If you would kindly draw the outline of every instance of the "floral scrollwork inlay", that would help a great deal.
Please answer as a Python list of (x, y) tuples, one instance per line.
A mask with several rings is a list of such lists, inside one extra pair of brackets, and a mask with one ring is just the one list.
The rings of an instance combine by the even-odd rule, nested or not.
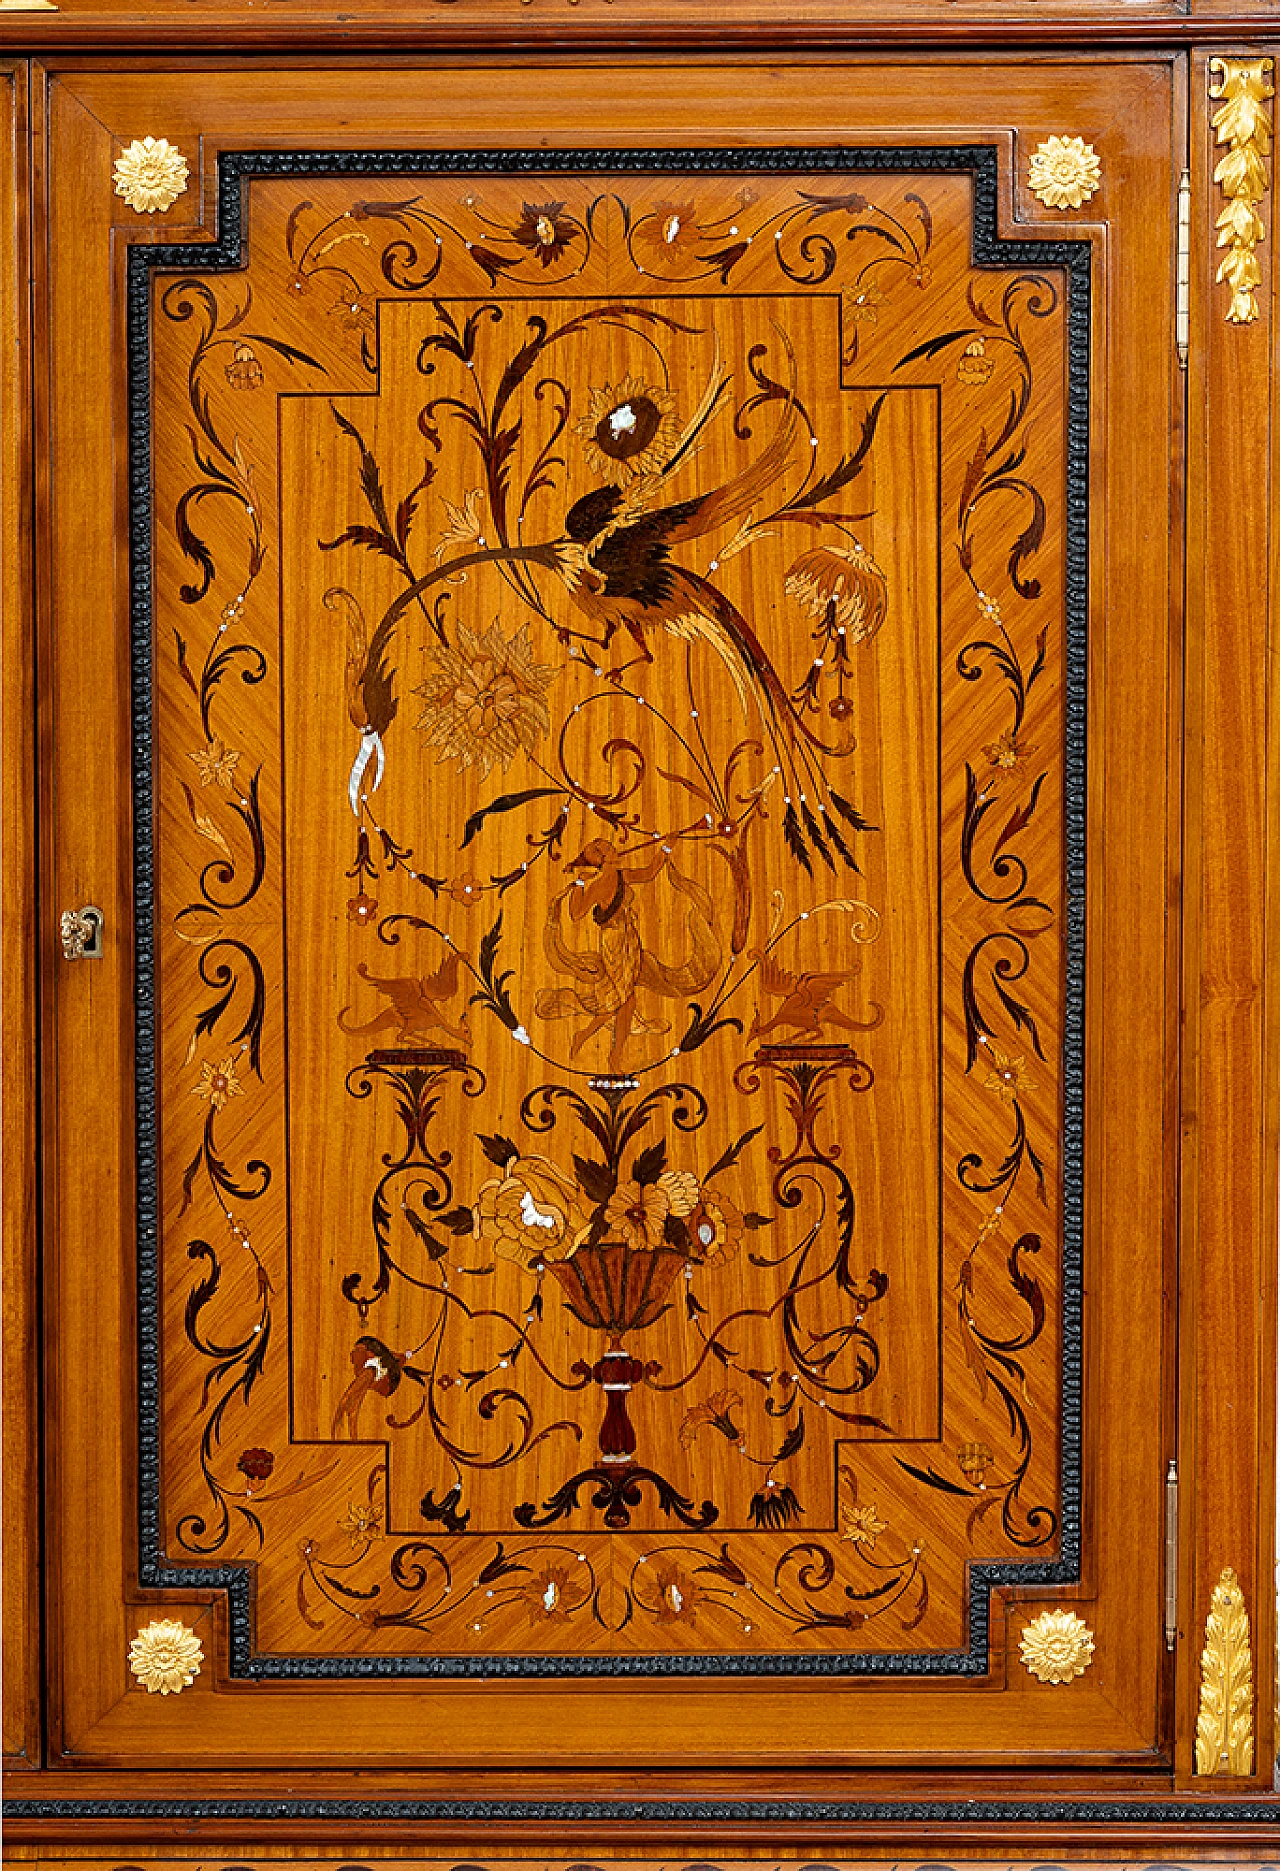
[[(413, 166), (251, 189), (252, 267), (156, 272), (153, 432), (177, 435), (156, 497), (166, 558), (156, 586), (166, 913), (161, 969), (183, 1011), (165, 1040), (164, 1257), (175, 1298), (166, 1340), (191, 1376), (163, 1405), (185, 1460), (158, 1494), (167, 1554), (249, 1570), (286, 1620), (290, 1672), (375, 1675), (428, 1655), (449, 1673), (631, 1670), (642, 1660), (839, 1650), (850, 1668), (914, 1668), (963, 1639), (951, 1562), (1071, 1558), (1051, 1420), (1064, 1377), (1059, 952), (1063, 683), (1062, 463), (1049, 435), (1071, 295), (1035, 245), (997, 270), (964, 266), (965, 178), (808, 175), (447, 174)], [(881, 1184), (857, 1158), (852, 1112), (906, 1099), (936, 1124), (927, 1179)], [(309, 935), (331, 993), (290, 1007), (274, 931), (299, 883), (289, 843), (322, 859), (328, 887)], [(938, 965), (930, 937), (886, 924), (897, 896), (940, 879), (956, 1017), (944, 1033), (894, 985)], [(914, 782), (877, 756), (910, 741), (912, 670), (940, 724)], [(900, 538), (883, 517), (920, 467), (929, 503)], [(937, 1276), (887, 1226), (900, 1207), (936, 1246)], [(912, 1446), (942, 1383), (951, 1413), (931, 1459)], [(932, 1318), (937, 1368), (909, 1369), (911, 1321)], [(300, 1351), (294, 1321), (304, 1284), (324, 1329)], [(935, 580), (942, 635), (904, 600)], [(306, 1061), (307, 1109), (290, 1132), (285, 1092)], [(304, 1396), (309, 1440), (294, 1442), (283, 1399)], [(257, 1642), (249, 1623), (232, 1636), (232, 1675)]]
[(165, 139), (148, 136), (130, 143), (113, 165), (114, 189), (137, 214), (166, 212), (188, 188), (189, 164), (180, 151)]
[(1229, 146), (1214, 168), (1214, 179), (1226, 196), (1226, 205), (1216, 219), (1217, 247), (1227, 249), (1215, 275), (1218, 282), (1230, 285), (1231, 299), (1226, 315), (1229, 323), (1251, 323), (1259, 317), (1256, 290), (1263, 278), (1255, 247), (1265, 238), (1265, 225), (1257, 208), (1268, 187), (1267, 161), (1270, 151), (1273, 125), (1265, 100), (1274, 96), (1274, 60), (1270, 57), (1242, 60), (1215, 57), (1210, 60), (1210, 97), (1221, 100), (1211, 119), (1218, 146)]
[(1062, 210), (1079, 208), (1096, 193), (1101, 181), (1101, 163), (1094, 149), (1079, 136), (1065, 137), (1054, 135), (1037, 145), (1030, 158), (1028, 168), (1028, 186), (1045, 206)]
[(1053, 1684), (1067, 1683), (1084, 1674), (1093, 1659), (1095, 1642), (1093, 1634), (1083, 1619), (1073, 1612), (1059, 1609), (1042, 1612), (1024, 1628), (1020, 1642), (1021, 1658), (1029, 1673), (1042, 1682)]
[(137, 1633), (129, 1647), (129, 1668), (149, 1693), (177, 1694), (192, 1683), (203, 1661), (203, 1649), (194, 1631), (179, 1619), (154, 1620)]

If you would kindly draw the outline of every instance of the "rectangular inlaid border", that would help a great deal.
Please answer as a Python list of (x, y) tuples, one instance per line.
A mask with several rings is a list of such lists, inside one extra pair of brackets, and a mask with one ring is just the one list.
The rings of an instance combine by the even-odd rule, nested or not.
[[(127, 314), (135, 997), (135, 1089), (139, 1367), (139, 1582), (142, 1587), (227, 1591), (230, 1676), (261, 1679), (501, 1677), (856, 1675), (978, 1677), (988, 1673), (990, 1598), (993, 1587), (1079, 1583), (1081, 1556), (1085, 860), (1090, 310), (1091, 251), (1085, 240), (1001, 240), (997, 233), (997, 153), (988, 145), (948, 147), (553, 150), (366, 152), (223, 152), (218, 162), (216, 243), (129, 246)], [(255, 177), (407, 174), (686, 173), (918, 173), (921, 169), (973, 175), (972, 263), (979, 267), (1060, 267), (1067, 274), (1066, 584), (1064, 803), (1065, 997), (1062, 1057), (1062, 1273), (1060, 1465), (1061, 1555), (1057, 1560), (972, 1564), (969, 1570), (968, 1648), (949, 1652), (742, 1656), (342, 1658), (263, 1656), (253, 1651), (253, 1566), (173, 1567), (161, 1548), (160, 1478), (159, 1167), (157, 1142), (154, 827), (152, 736), (153, 664), (153, 508), (151, 470), (151, 270), (236, 271), (244, 265), (246, 184)]]

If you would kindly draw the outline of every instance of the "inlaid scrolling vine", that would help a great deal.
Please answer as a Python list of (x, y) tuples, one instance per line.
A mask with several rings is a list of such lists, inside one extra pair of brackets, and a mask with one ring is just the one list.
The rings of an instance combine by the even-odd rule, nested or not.
[[(358, 1327), (331, 1435), (354, 1442), (375, 1403), (397, 1434), (425, 1418), (455, 1477), (421, 1499), (422, 1534), (392, 1545), (385, 1459), (372, 1462), (338, 1534), (306, 1533), (295, 1591), (301, 1620), (332, 1643), (333, 1615), (365, 1631), (483, 1630), (513, 1607), (550, 1638), (582, 1619), (606, 1632), (646, 1619), (671, 1639), (722, 1611), (750, 1638), (755, 1601), (795, 1635), (921, 1623), (930, 1597), (924, 1542), (893, 1529), (847, 1459), (839, 1466), (840, 1558), (816, 1537), (786, 1535), (810, 1509), (791, 1479), (815, 1413), (888, 1432), (863, 1399), (881, 1368), (874, 1321), (889, 1284), (857, 1247), (854, 1188), (821, 1116), (835, 1089), (869, 1090), (875, 1069), (860, 1049), (883, 1016), (846, 970), (804, 969), (779, 953), (814, 916), (841, 920), (856, 950), (876, 943), (882, 914), (858, 892), (760, 900), (751, 852), (764, 845), (800, 886), (861, 876), (878, 829), (845, 779), (856, 658), (871, 655), (896, 598), (846, 500), (872, 466), (887, 392), (867, 397), (854, 445), (825, 460), (784, 334), (743, 361), (711, 351), (702, 394), (686, 404), (657, 378), (547, 372), (601, 324), (679, 349), (680, 319), (637, 298), (531, 320), (504, 350), (501, 302), (458, 308), (430, 296), (447, 264), (472, 270), (478, 293), (531, 280), (550, 292), (578, 278), (613, 214), (638, 287), (729, 286), (759, 241), (789, 288), (814, 289), (837, 272), (831, 222), (868, 256), (839, 274), (846, 369), (902, 282), (927, 295), (934, 221), (923, 193), (876, 206), (861, 186), (762, 201), (749, 183), (715, 206), (701, 185), (655, 201), (566, 191), (499, 212), (473, 188), (449, 212), (423, 192), (354, 200), (335, 214), (299, 199), (284, 231), (294, 293), (333, 292), (329, 319), (367, 373), (378, 369), (377, 301), (390, 290), (431, 307), (419, 372), (465, 371), (473, 388), (423, 403), (423, 474), (391, 500), (385, 470), (347, 404), (330, 403), (337, 438), (358, 460), (362, 510), (321, 546), (349, 568), (324, 598), (345, 642), (352, 860), (339, 882), (349, 924), (376, 936), (388, 960), (360, 966), (339, 1025), (380, 1040), (346, 1080), (357, 1103), (391, 1091), (401, 1133), (370, 1196), (372, 1267), (342, 1281)], [(1030, 1054), (1049, 1072), (1041, 1012), (1022, 986), (1056, 911), (1017, 847), (1039, 811), (1054, 755), (1031, 717), (1051, 652), (1048, 613), (1027, 638), (1010, 613), (1036, 607), (1047, 500), (1024, 468), (1035, 375), (1025, 327), (1059, 313), (1059, 290), (1046, 275), (968, 283), (964, 319), (899, 352), (894, 372), (937, 371), (978, 406), (956, 510), (955, 555), (979, 623), (955, 662), (964, 685), (1001, 684), (1009, 718), (966, 758), (958, 846), (963, 884), (983, 918), (961, 970), (965, 1069), (1012, 1125), (993, 1166), (979, 1144), (957, 1162), (957, 1183), (984, 1206), (955, 1278), (955, 1339), (982, 1407), (999, 1410), (1010, 1453), (976, 1434), (955, 1449), (956, 1477), (899, 1455), (901, 1473), (966, 1513), (970, 1548), (993, 1509), (1012, 1549), (1044, 1549), (1057, 1534), (1055, 1508), (1023, 1497), (1034, 1454), (1026, 1360), (1046, 1330), (1041, 1226), (1017, 1225), (1002, 1270), (1026, 1323), (1009, 1333), (990, 1256), (1028, 1179), (1036, 1205), (1049, 1209), (1044, 1146), (1027, 1114)], [(210, 1507), (178, 1523), (177, 1543), (193, 1556), (262, 1548), (275, 1505), (329, 1482), (340, 1458), (312, 1448), (285, 1476), (265, 1442), (222, 1455), (232, 1418), (251, 1422), (271, 1351), (277, 1284), (246, 1220), (280, 1168), (255, 1155), (233, 1170), (216, 1140), (219, 1123), (260, 1080), (270, 990), (251, 909), (272, 869), (267, 819), (232, 698), (270, 675), (269, 622), (246, 628), (274, 534), (270, 495), (234, 424), (234, 405), (289, 379), (321, 392), (333, 365), (251, 318), (252, 297), (188, 278), (163, 292), (161, 316), (196, 333), (189, 364), (193, 480), (175, 506), (187, 606), (205, 603), (219, 574), (198, 514), (220, 504), (241, 517), (245, 572), (198, 659), (178, 633), (174, 663), (201, 729), (182, 792), (193, 835), (214, 847), (195, 898), (172, 918), (208, 993), (186, 1053), (207, 1112), (180, 1204), (206, 1203), (254, 1270), (254, 1297), (230, 1343), (204, 1325), (227, 1282), (220, 1252), (202, 1235), (186, 1251), (203, 1266), (185, 1312), (190, 1346), (208, 1362), (199, 1460)], [(451, 1389), (475, 1398), (476, 1425), (513, 1408), (519, 1428), (499, 1467), (584, 1435), (576, 1416), (540, 1426), (509, 1373), (523, 1357), (571, 1398), (596, 1390), (604, 1402), (595, 1458), (511, 1509), (519, 1556), (497, 1541), (461, 1576), (449, 1542), (468, 1530), (467, 1475), (491, 1466), (445, 1416)], [(394, 736), (416, 733), (438, 762), (500, 785), (459, 828), (460, 862), (513, 818), (530, 818), (524, 857), (488, 876), (421, 869), (411, 838), (377, 809)], [(677, 1441), (687, 1452), (717, 1435), (756, 1476), (749, 1517), (757, 1534), (782, 1534), (758, 1579), (762, 1544), (705, 1539), (721, 1510), (638, 1457), (629, 1399), (689, 1389)], [(485, 1170), (464, 1188), (430, 1139), (442, 1098), (479, 1099), (488, 1082), (471, 1046), (486, 1020), (549, 1070), (520, 1103), (518, 1131), (478, 1135)], [(632, 735), (607, 757), (632, 770), (607, 788), (574, 767), (572, 717), (622, 700), (683, 751), (685, 816), (645, 825), (632, 805), (658, 756)], [(785, 592), (813, 633), (805, 671), (781, 670), (717, 578), (720, 566), (786, 527), (813, 536), (789, 561)], [(734, 1178), (762, 1127), (725, 1132), (700, 1088), (671, 1068), (711, 1047), (735, 1049), (738, 1094), (780, 1088), (793, 1135), (769, 1146), (769, 1210), (734, 1201)], [(448, 1329), (473, 1315), (447, 1278), (460, 1243), (516, 1268), (529, 1284), (500, 1356), (482, 1371), (450, 1375)], [(787, 1268), (775, 1303), (783, 1356), (773, 1370), (746, 1369), (713, 1309), (715, 1272), (749, 1250), (754, 1264)], [(694, 652), (711, 657), (752, 731), (718, 763), (701, 731), (681, 733), (645, 688), (648, 669), (673, 648), (684, 658), (690, 720), (705, 713)], [(580, 1538), (528, 1537), (584, 1513), (620, 1535), (648, 1489), (659, 1517), (702, 1536), (634, 1557), (624, 1582), (606, 1581)], [(525, 1001), (503, 918), (534, 872), (565, 871), (543, 917), (543, 950), (566, 981)], [(664, 1313), (677, 1283), (696, 1357), (677, 1382), (629, 1344)], [(369, 1322), (399, 1283), (432, 1295), (437, 1323), (412, 1350), (397, 1350)], [(539, 1349), (551, 1295), (601, 1349), (557, 1375)], [(458, 593), (486, 567), (503, 577), (524, 621), (464, 622)], [(661, 886), (682, 913), (683, 951), (646, 950), (640, 902)], [(474, 452), (480, 485), (455, 502), (433, 492), (434, 464), (461, 434)], [(686, 471), (721, 426), (750, 445), (733, 474), (690, 484)], [(351, 574), (364, 554), (394, 568), (403, 588), (371, 623)], [(780, 1255), (751, 1245), (777, 1236), (811, 1187), (822, 1190), (817, 1216)], [(410, 692), (398, 676), (408, 618), (427, 634), (427, 674)], [(394, 952), (410, 936), (440, 943), (433, 971), (397, 973)], [(477, 952), (460, 944), (436, 907), (488, 913)], [(679, 856), (686, 847), (718, 858), (727, 894), (717, 902)], [(570, 667), (598, 686), (561, 721), (553, 713)], [(777, 1445), (755, 1448), (742, 1414), (754, 1385)], [(644, 1007), (684, 1007), (674, 1046), (649, 1043), (670, 1022)], [(545, 1152), (567, 1118), (591, 1151)], [(568, 447), (593, 484), (569, 501)], [(562, 519), (539, 538), (530, 523), (556, 495)], [(515, 433), (541, 437), (514, 482)], [(702, 573), (684, 563), (701, 539), (715, 555)]]

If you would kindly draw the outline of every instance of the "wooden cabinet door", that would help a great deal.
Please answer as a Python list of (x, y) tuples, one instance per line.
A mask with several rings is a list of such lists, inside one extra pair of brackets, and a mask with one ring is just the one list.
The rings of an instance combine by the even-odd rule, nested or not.
[(356, 1765), (423, 1792), (728, 1785), (763, 1762), (800, 1788), (924, 1768), (966, 1788), (1016, 1767), (1080, 1786), (1170, 1773), (1172, 1668), (1164, 1627), (1165, 1469), (1173, 1444), (1173, 961), (1165, 908), (1177, 852), (1170, 464), (1180, 449), (1173, 250), (1179, 123), (1172, 61), (559, 60), (53, 70), (46, 93), (48, 723), (55, 781), (47, 863), (61, 903), (100, 909), (104, 955), (59, 973), (48, 1050), (54, 1708), (59, 1748), (79, 1765), (267, 1776)]

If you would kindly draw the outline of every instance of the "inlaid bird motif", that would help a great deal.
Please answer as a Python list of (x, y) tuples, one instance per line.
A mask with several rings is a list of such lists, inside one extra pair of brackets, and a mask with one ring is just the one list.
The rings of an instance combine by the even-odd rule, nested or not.
[(634, 664), (654, 661), (648, 633), (659, 628), (681, 637), (707, 640), (722, 658), (745, 710), (753, 679), (764, 683), (784, 711), (789, 699), (765, 651), (745, 621), (713, 583), (671, 560), (672, 549), (744, 517), (789, 467), (799, 424), (794, 402), (788, 399), (774, 435), (755, 460), (720, 488), (652, 510), (644, 508), (652, 483), (628, 492), (612, 481), (579, 498), (566, 513), (558, 567), (575, 605), (597, 634), (562, 632), (567, 639), (577, 634), (607, 650), (619, 629), (631, 637), (635, 652), (607, 672), (616, 681)]
[[(691, 439), (713, 414), (725, 387), (711, 388), (664, 468), (626, 488), (614, 480), (577, 499), (566, 513), (563, 539), (556, 547), (555, 566), (588, 631), (560, 630), (563, 641), (581, 640), (605, 652), (620, 632), (631, 639), (632, 654), (606, 670), (619, 683), (629, 668), (654, 662), (653, 635), (659, 631), (690, 642), (705, 642), (720, 658), (748, 720), (753, 697), (783, 785), (785, 830), (790, 850), (808, 870), (812, 851), (831, 866), (833, 849), (850, 868), (858, 868), (847, 842), (847, 831), (871, 829), (853, 807), (830, 787), (819, 757), (840, 758), (854, 749), (851, 736), (831, 746), (808, 724), (749, 620), (711, 579), (672, 559), (673, 551), (737, 521), (745, 523), (791, 468), (801, 427), (792, 360), (792, 390), (777, 390), (782, 412), (772, 436), (754, 460), (717, 489), (656, 508), (648, 506), (662, 480), (686, 457)], [(867, 421), (859, 448), (801, 500), (825, 499), (856, 478), (873, 436), (879, 405)], [(887, 602), (883, 575), (869, 555), (851, 556), (843, 576), (864, 586), (867, 614), (882, 617)]]
[(884, 1010), (874, 1002), (870, 1019), (857, 1020), (834, 1004), (833, 996), (860, 972), (860, 963), (843, 972), (790, 972), (758, 950), (752, 957), (759, 962), (761, 985), (767, 995), (781, 1000), (781, 1004), (767, 1020), (762, 1020), (758, 1007), (747, 1037), (748, 1042), (765, 1038), (783, 1028), (791, 1029), (795, 1038), (817, 1041), (827, 1025), (850, 1031), (869, 1031), (881, 1025)]
[[(390, 629), (433, 585), (485, 564), (542, 568), (556, 576), (583, 627), (553, 619), (561, 642), (583, 647), (599, 674), (621, 683), (628, 669), (655, 661), (655, 641), (664, 636), (707, 645), (721, 661), (754, 734), (762, 735), (774, 765), (764, 784), (781, 781), (783, 833), (792, 858), (811, 874), (815, 857), (834, 871), (837, 859), (858, 871), (848, 835), (875, 829), (832, 784), (825, 766), (853, 752), (852, 704), (842, 689), (849, 645), (872, 640), (887, 611), (886, 577), (860, 545), (817, 547), (794, 562), (783, 586), (820, 620), (814, 648), (798, 686), (790, 693), (753, 623), (713, 580), (717, 558), (701, 573), (672, 554), (737, 522), (737, 542), (746, 544), (757, 530), (793, 523), (842, 529), (869, 515), (833, 511), (829, 503), (862, 473), (886, 397), (880, 394), (866, 413), (858, 443), (822, 475), (798, 444), (805, 429), (810, 450), (818, 446), (798, 398), (795, 356), (784, 336), (789, 384), (772, 381), (754, 351), (748, 365), (758, 391), (735, 414), (735, 436), (746, 441), (742, 417), (764, 407), (779, 409), (773, 432), (752, 460), (716, 488), (657, 506), (669, 477), (689, 466), (717, 413), (730, 406), (733, 378), (720, 367), (718, 347), (700, 403), (683, 430), (676, 425), (672, 395), (628, 380), (608, 395), (594, 393), (583, 423), (590, 432), (590, 457), (598, 473), (613, 470), (609, 479), (569, 504), (559, 536), (537, 543), (486, 545), (483, 540), (414, 581), (388, 608), (367, 649), (353, 651), (353, 682), (372, 727), (390, 692), (382, 673)], [(817, 715), (815, 676), (826, 666), (826, 636), (840, 671), (840, 692), (827, 703), (835, 741), (824, 740), (805, 714)], [(606, 668), (607, 654), (621, 631), (632, 652)], [(789, 496), (783, 484), (803, 453), (806, 469)], [(554, 614), (530, 588), (523, 593), (549, 623)]]

